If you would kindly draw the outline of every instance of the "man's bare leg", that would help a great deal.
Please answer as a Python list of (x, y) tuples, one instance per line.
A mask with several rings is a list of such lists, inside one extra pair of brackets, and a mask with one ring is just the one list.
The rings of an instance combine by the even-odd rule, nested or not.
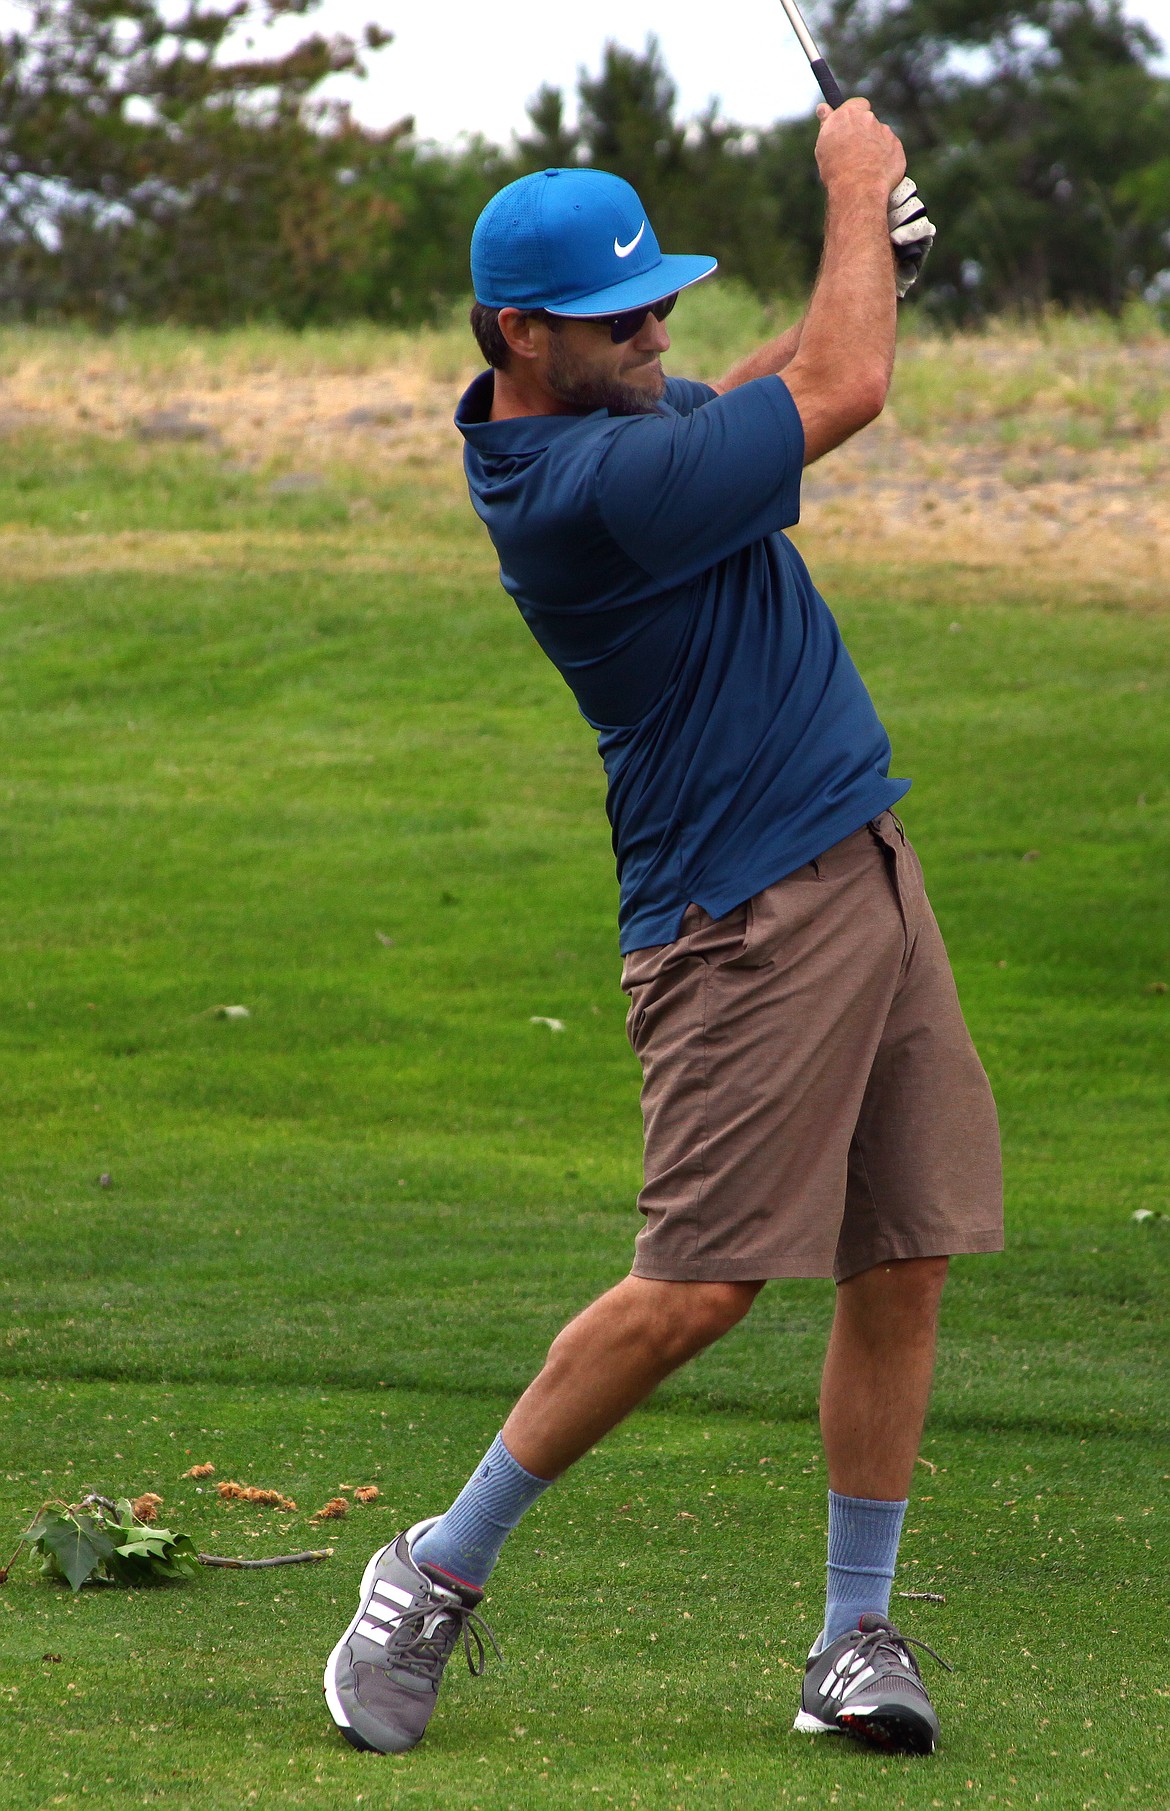
[(543, 1368), (525, 1392), (467, 1484), (443, 1516), (421, 1531), (412, 1547), (417, 1563), (438, 1579), (464, 1588), (483, 1589), (507, 1536), (546, 1488), (653, 1391), (668, 1374), (729, 1330), (747, 1312), (762, 1283), (654, 1281), (629, 1276), (579, 1314), (554, 1340)]
[(939, 1304), (947, 1272), (947, 1258), (923, 1258), (886, 1263), (853, 1277), (838, 1287), (835, 1315), (822, 1378), (820, 1418), (831, 1489), (841, 1496), (899, 1501), (907, 1496), (920, 1443), (933, 1375)]
[(830, 1482), (827, 1597), (823, 1640), (826, 1647), (858, 1626), (867, 1614), (887, 1615), (903, 1519), (929, 1397), (934, 1362), (939, 1302), (948, 1266), (943, 1258), (891, 1262), (874, 1267), (840, 1285), (822, 1382), (821, 1422)]
[(514, 1407), (503, 1428), (502, 1440), (518, 1464), (537, 1478), (554, 1480), (653, 1392), (665, 1377), (731, 1329), (748, 1311), (763, 1283), (655, 1281), (629, 1276), (571, 1320), (553, 1342), (544, 1367)]
[[(763, 1283), (653, 1281), (630, 1276), (579, 1314), (554, 1340), (542, 1370), (520, 1399), (476, 1472), (448, 1511), (417, 1538), (417, 1563), (466, 1588), (482, 1589), (507, 1536), (547, 1486), (610, 1431), (670, 1373), (727, 1332), (745, 1315)], [(863, 1596), (861, 1608), (886, 1607), (907, 1483), (924, 1417), (933, 1354), (935, 1321), (944, 1261), (883, 1266), (842, 1286), (827, 1361), (823, 1411), (833, 1486), (829, 1534), (843, 1513), (881, 1526), (877, 1552), (846, 1557), (854, 1598), (829, 1596), (842, 1614), (871, 1587), (870, 1558), (878, 1572), (872, 1600)]]
[[(644, 1400), (666, 1376), (723, 1335), (747, 1313), (762, 1283), (663, 1283), (629, 1276), (585, 1309), (556, 1337), (542, 1370), (514, 1407), (502, 1430), (505, 1443), (519, 1464), (540, 1478), (555, 1479)], [(832, 1489), (844, 1496), (899, 1499), (906, 1495), (921, 1437), (933, 1370), (938, 1312), (947, 1259), (905, 1260), (880, 1266), (841, 1284), (824, 1372), (820, 1415)]]
[(478, 1638), (471, 1618), (506, 1536), (553, 1480), (649, 1394), (666, 1375), (731, 1328), (748, 1310), (762, 1283), (667, 1283), (629, 1277), (577, 1316), (555, 1339), (543, 1367), (455, 1501), (441, 1517), (422, 1520), (377, 1551), (366, 1566), (357, 1612), (327, 1661), (323, 1683), (331, 1717), (352, 1746), (384, 1753), (407, 1751), (419, 1742), (432, 1712), (443, 1668), (462, 1632), (466, 1643)]

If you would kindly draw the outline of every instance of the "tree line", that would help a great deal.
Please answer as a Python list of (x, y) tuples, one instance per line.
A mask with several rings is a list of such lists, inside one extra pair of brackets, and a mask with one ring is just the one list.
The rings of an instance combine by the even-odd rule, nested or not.
[[(653, 39), (639, 52), (609, 44), (596, 74), (581, 73), (572, 124), (563, 91), (544, 86), (530, 104), (528, 129), (507, 147), (476, 138), (447, 149), (420, 142), (409, 118), (383, 131), (359, 125), (347, 106), (321, 100), (322, 83), (338, 72), (358, 73), (392, 41), (374, 25), (358, 40), (308, 31), (290, 51), (264, 57), (248, 47), (250, 24), (312, 13), (314, 0), (27, 0), (17, 23), (0, 35), (0, 315), (12, 319), (82, 319), (98, 325), (158, 320), (211, 325), (266, 318), (298, 326), (358, 317), (405, 324), (432, 318), (468, 292), (467, 246), (478, 209), (508, 179), (545, 165), (590, 162), (628, 177), (642, 193), (663, 245), (714, 252), (725, 270), (765, 297), (803, 291), (816, 275), (824, 202), (814, 163), (815, 114), (752, 131), (725, 118), (714, 104), (696, 119), (680, 120), (675, 86)], [(1157, 70), (1158, 40), (1108, 0), (824, 0), (818, 20), (821, 42), (844, 88), (865, 95), (900, 133), (940, 234), (918, 304), (955, 319), (1052, 304), (1117, 310), (1138, 293), (1170, 303), (1170, 81)]]

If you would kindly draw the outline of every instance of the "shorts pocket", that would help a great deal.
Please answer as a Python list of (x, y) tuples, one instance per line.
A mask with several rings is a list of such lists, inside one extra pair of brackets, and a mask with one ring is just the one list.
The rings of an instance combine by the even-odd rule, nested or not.
[(720, 918), (714, 919), (703, 909), (695, 905), (689, 907), (683, 923), (688, 955), (709, 967), (723, 967), (742, 960), (750, 946), (753, 921), (752, 904), (749, 900), (734, 907)]
[(695, 952), (711, 969), (748, 970), (772, 966), (772, 958), (767, 947), (765, 935), (765, 915), (758, 899), (749, 899), (718, 920), (709, 920)]
[(629, 985), (630, 1003), (626, 1018), (627, 1037), (645, 1072), (653, 1052), (661, 1049), (664, 1038), (668, 1047), (688, 1041), (702, 1024), (701, 1000), (708, 973), (706, 966), (699, 958), (673, 961), (651, 977)]

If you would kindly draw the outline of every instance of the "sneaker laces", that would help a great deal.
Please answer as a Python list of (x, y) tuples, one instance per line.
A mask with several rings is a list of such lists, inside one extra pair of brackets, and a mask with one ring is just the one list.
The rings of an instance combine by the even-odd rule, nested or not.
[[(393, 1664), (427, 1679), (437, 1687), (448, 1659), (461, 1634), (469, 1671), (473, 1677), (482, 1676), (486, 1665), (485, 1635), (497, 1658), (502, 1661), (502, 1653), (489, 1625), (471, 1606), (461, 1603), (438, 1607), (424, 1602), (402, 1612), (387, 1657)], [(441, 1619), (430, 1635), (426, 1634), (426, 1624), (436, 1617)]]
[(849, 1669), (850, 1676), (873, 1662), (885, 1649), (894, 1655), (899, 1664), (906, 1662), (921, 1680), (920, 1669), (914, 1656), (908, 1650), (913, 1647), (926, 1653), (948, 1672), (953, 1672), (953, 1666), (940, 1656), (926, 1642), (905, 1635), (888, 1625), (883, 1625), (866, 1632), (853, 1651)]

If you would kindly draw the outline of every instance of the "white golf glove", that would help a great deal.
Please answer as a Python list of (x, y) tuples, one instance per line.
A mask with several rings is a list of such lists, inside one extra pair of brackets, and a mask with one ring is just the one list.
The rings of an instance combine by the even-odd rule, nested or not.
[(916, 280), (936, 235), (936, 229), (927, 217), (926, 210), (913, 180), (906, 175), (891, 193), (888, 204), (888, 225), (896, 259), (895, 275), (896, 291), (899, 299), (903, 298)]

